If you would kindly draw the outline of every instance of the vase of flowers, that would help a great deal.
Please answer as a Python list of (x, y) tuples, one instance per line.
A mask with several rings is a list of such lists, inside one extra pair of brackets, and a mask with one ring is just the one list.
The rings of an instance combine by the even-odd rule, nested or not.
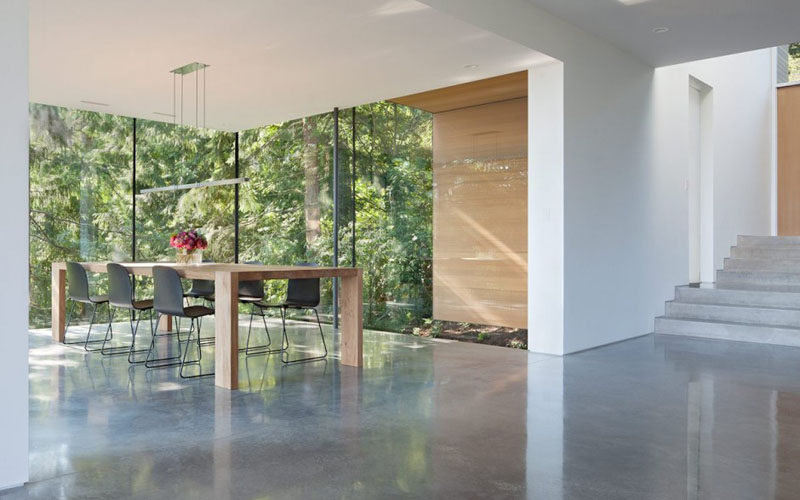
[(176, 249), (176, 263), (181, 264), (198, 264), (202, 262), (202, 252), (208, 247), (208, 242), (206, 238), (196, 230), (193, 229), (188, 231), (182, 231), (171, 236), (170, 242), (170, 246)]

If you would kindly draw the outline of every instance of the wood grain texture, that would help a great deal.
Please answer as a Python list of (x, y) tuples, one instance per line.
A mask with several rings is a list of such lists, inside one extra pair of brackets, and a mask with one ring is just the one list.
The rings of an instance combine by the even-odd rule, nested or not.
[(341, 364), (351, 366), (362, 366), (363, 362), (363, 282), (362, 273), (359, 268), (357, 275), (340, 278), (341, 286), (340, 303), (341, 325), (340, 329), (341, 335), (340, 354)]
[(527, 97), (527, 71), (513, 73), (410, 95), (396, 98), (389, 101), (434, 113), (439, 113), (479, 105), (524, 97)]
[(238, 389), (238, 285), (239, 281), (238, 274), (219, 270), (215, 275), (215, 385), (229, 389)]
[(778, 177), (778, 234), (783, 236), (800, 235), (800, 86), (780, 87), (777, 91), (777, 105), (778, 123), (777, 127)]
[[(175, 269), (182, 278), (191, 279), (215, 279), (216, 272), (237, 272), (241, 280), (305, 278), (316, 278), (353, 276), (357, 274), (357, 268), (341, 267), (337, 268), (329, 267), (288, 266), (266, 265), (205, 263), (188, 265), (165, 262), (143, 262), (131, 263), (119, 262), (131, 274), (139, 276), (152, 276), (152, 266), (166, 266)], [(101, 273), (105, 273), (108, 262), (80, 262), (87, 271)], [(60, 269), (66, 269), (66, 264), (62, 262), (52, 264)]]
[(51, 319), (52, 337), (55, 342), (63, 343), (65, 339), (66, 283), (66, 265), (60, 267), (54, 264), (51, 270)]
[(519, 328), (527, 328), (527, 97), (434, 114), (433, 174), (434, 188), (433, 243), (433, 306), (435, 319)]
[(173, 317), (167, 314), (163, 314), (159, 316), (159, 319), (157, 329), (160, 331), (170, 332), (173, 331)]

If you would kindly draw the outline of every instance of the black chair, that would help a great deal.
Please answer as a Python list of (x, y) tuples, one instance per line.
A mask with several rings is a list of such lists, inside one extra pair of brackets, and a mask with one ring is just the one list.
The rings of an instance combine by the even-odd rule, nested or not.
[[(265, 294), (263, 280), (239, 281), (238, 290), (238, 299), (241, 304), (250, 304), (250, 316), (246, 343), (246, 347), (238, 349), (249, 355), (264, 354), (270, 354), (276, 352), (280, 352), (280, 349), (270, 349), (271, 343), (271, 338), (264, 313), (259, 314), (262, 318), (267, 337), (267, 344), (256, 346), (250, 346), (253, 319), (258, 302), (263, 302)], [(214, 302), (216, 297), (212, 294), (204, 297), (207, 301)], [(244, 264), (255, 265), (262, 265), (263, 263), (259, 261), (248, 261)]]
[[(90, 340), (91, 333), (95, 322), (97, 306), (101, 304), (108, 304), (108, 297), (105, 295), (89, 295), (89, 289), (88, 276), (84, 267), (80, 264), (76, 262), (66, 262), (66, 271), (68, 282), (68, 297), (71, 302), (70, 308), (64, 333), (65, 338), (72, 318), (75, 302), (90, 305), (92, 308), (92, 313), (85, 341), (81, 341), (63, 342), (66, 344), (83, 344), (86, 351), (91, 352), (95, 352), (102, 349), (89, 349), (89, 344), (104, 343), (109, 333), (109, 329), (107, 328), (105, 337), (101, 340)], [(111, 323), (111, 311), (109, 306), (109, 328)]]
[[(255, 280), (253, 281), (243, 281), (239, 283), (238, 290), (239, 302), (242, 304), (250, 304), (250, 314), (247, 338), (245, 348), (239, 349), (248, 355), (259, 354), (270, 354), (276, 352), (280, 352), (280, 349), (270, 349), (271, 343), (271, 338), (267, 324), (265, 314), (260, 313), (267, 336), (267, 344), (256, 346), (250, 346), (251, 335), (253, 319), (258, 303), (263, 301), (265, 294), (263, 280)], [(257, 265), (262, 265), (261, 261), (249, 261), (244, 264)], [(259, 312), (263, 311), (259, 308)]]
[(186, 299), (193, 298), (198, 298), (206, 300), (210, 297), (213, 299), (215, 284), (213, 280), (204, 280), (196, 279), (191, 281), (192, 285), (189, 291), (185, 292), (183, 295)]
[[(191, 305), (189, 298), (190, 299), (202, 299), (200, 304), (204, 305), (214, 302), (214, 298), (215, 284), (214, 280), (193, 279), (191, 282), (191, 289), (183, 294), (187, 306)], [(178, 317), (176, 321), (178, 330), (180, 327), (180, 320)], [(202, 263), (213, 263), (213, 261), (205, 259)]]
[[(180, 318), (190, 318), (190, 328), (185, 348), (181, 357), (180, 341), (178, 341), (178, 355), (180, 367), (179, 375), (183, 378), (194, 378), (213, 375), (214, 372), (195, 375), (184, 375), (184, 369), (186, 365), (195, 364), (199, 365), (202, 358), (202, 345), (206, 345), (213, 343), (213, 337), (206, 340), (206, 344), (201, 341), (199, 324), (197, 328), (197, 344), (198, 356), (196, 360), (187, 361), (187, 356), (196, 324), (199, 318), (213, 314), (214, 310), (205, 306), (184, 306), (184, 296), (180, 277), (174, 269), (164, 266), (153, 266), (154, 290), (154, 305), (157, 315), (157, 323), (162, 315), (168, 315)], [(175, 357), (158, 359), (157, 361), (174, 361)], [(178, 335), (179, 327), (178, 331), (161, 335)], [(151, 343), (152, 352), (156, 335)], [(169, 363), (173, 365), (177, 363)]]
[[(135, 350), (135, 345), (139, 324), (143, 313), (148, 311), (151, 335), (153, 334), (153, 300), (136, 300), (128, 271), (124, 266), (114, 263), (108, 263), (107, 270), (109, 281), (109, 306), (128, 310), (132, 336), (130, 346), (124, 346), (113, 348), (106, 348), (105, 340), (100, 352), (105, 355), (123, 354), (127, 353), (129, 363), (136, 364), (144, 363), (144, 360), (138, 361), (133, 361), (133, 355), (137, 353), (148, 352), (148, 349)], [(113, 337), (113, 330), (111, 335), (105, 339), (110, 341)], [(114, 318), (114, 310), (111, 311), (111, 322)]]
[[(262, 316), (266, 314), (265, 309), (276, 308), (280, 309), (283, 329), (283, 335), (281, 349), (272, 352), (281, 352), (281, 361), (286, 364), (299, 363), (326, 359), (328, 352), (317, 309), (320, 302), (320, 278), (306, 278), (304, 279), (288, 279), (287, 295), (283, 302), (276, 304), (269, 304), (262, 301), (253, 304), (260, 309)], [(314, 310), (323, 346), (324, 352), (321, 356), (316, 356), (294, 359), (289, 359), (287, 353), (289, 346), (289, 342), (286, 329), (286, 316), (289, 309), (306, 310)], [(307, 263), (298, 263), (294, 265), (315, 267), (317, 264)]]

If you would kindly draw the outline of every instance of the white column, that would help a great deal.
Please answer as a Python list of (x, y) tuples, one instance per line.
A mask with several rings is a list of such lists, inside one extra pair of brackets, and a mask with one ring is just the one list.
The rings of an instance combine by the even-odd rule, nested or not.
[(0, 212), (4, 215), (0, 219), (0, 234), (3, 240), (0, 250), (0, 261), (3, 266), (3, 284), (0, 288), (0, 309), (2, 345), (0, 352), (0, 410), (3, 426), (0, 436), (0, 489), (21, 485), (28, 480), (28, 218), (28, 147), (29, 137), (28, 114), (28, 0), (1, 0), (0, 5), (0, 66), (2, 70), (0, 81)]
[(538, 352), (560, 355), (564, 355), (564, 83), (564, 71), (562, 62), (555, 62), (530, 68), (528, 74), (528, 274), (528, 349)]

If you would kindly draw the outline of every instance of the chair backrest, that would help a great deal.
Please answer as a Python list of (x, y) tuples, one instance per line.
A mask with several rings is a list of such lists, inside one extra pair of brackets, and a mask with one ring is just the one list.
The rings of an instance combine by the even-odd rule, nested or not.
[(215, 290), (215, 285), (213, 280), (205, 280), (195, 279), (190, 282), (192, 283), (190, 291), (198, 295), (212, 295)]
[[(260, 299), (264, 297), (264, 284), (263, 280), (255, 280), (251, 281), (239, 281), (238, 292), (239, 296), (256, 298)], [(244, 264), (259, 265), (263, 263), (259, 261), (249, 261)]]
[(179, 316), (184, 316), (183, 297), (183, 291), (180, 277), (175, 269), (165, 266), (153, 266), (154, 294), (154, 308), (157, 313)]
[[(202, 280), (196, 279), (191, 281), (192, 285), (191, 286), (190, 292), (199, 295), (213, 295), (215, 290), (215, 284), (213, 280)], [(206, 263), (213, 262), (213, 261), (204, 259), (203, 262)]]
[(111, 305), (118, 307), (133, 308), (133, 289), (128, 271), (124, 266), (116, 263), (107, 263), (107, 269), (109, 284), (109, 301)]
[[(320, 278), (305, 278), (303, 279), (290, 279), (288, 282), (286, 301), (292, 303), (308, 307), (316, 307), (320, 301)], [(297, 266), (302, 266), (317, 267), (315, 263), (300, 262), (295, 264)]]
[(89, 290), (88, 277), (85, 268), (80, 264), (76, 262), (66, 262), (66, 271), (68, 283), (68, 295), (71, 300), (88, 301), (89, 299)]

